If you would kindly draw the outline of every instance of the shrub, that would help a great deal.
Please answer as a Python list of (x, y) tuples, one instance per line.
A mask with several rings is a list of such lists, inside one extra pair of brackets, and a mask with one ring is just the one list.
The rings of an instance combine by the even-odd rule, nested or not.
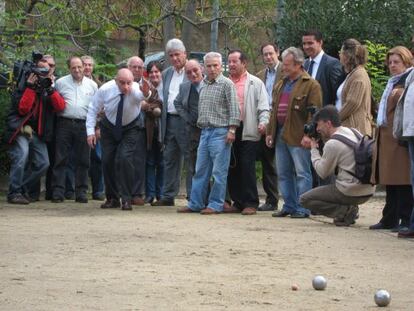
[[(6, 123), (6, 117), (8, 113), (10, 105), (10, 95), (9, 91), (5, 89), (1, 89), (0, 92), (0, 140), (3, 136), (3, 135)], [(2, 142), (0, 146), (0, 175), (4, 175), (8, 173), (9, 169), (9, 159), (7, 155), (7, 145), (1, 140)]]
[(368, 58), (368, 62), (366, 66), (369, 75), (371, 80), (372, 90), (372, 94), (374, 98), (375, 102), (379, 103), (386, 84), (389, 77), (387, 71), (385, 63), (385, 59), (387, 51), (389, 50), (385, 45), (381, 44), (374, 43), (370, 41), (366, 41), (366, 45), (369, 54)]

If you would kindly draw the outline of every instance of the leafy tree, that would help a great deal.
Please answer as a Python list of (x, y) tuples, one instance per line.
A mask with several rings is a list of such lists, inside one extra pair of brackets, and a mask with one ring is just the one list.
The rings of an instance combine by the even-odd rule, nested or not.
[(277, 38), (282, 47), (295, 46), (301, 46), (301, 33), (308, 29), (319, 29), (324, 35), (324, 41), (325, 49), (329, 54), (336, 55), (343, 41), (348, 38), (355, 38), (361, 41), (369, 40), (373, 42), (380, 42), (388, 46), (402, 45), (407, 44), (413, 33), (414, 11), (414, 1), (409, 0), (298, 0), (296, 1), (285, 1), (284, 14), (277, 24), (273, 25), (281, 36)]

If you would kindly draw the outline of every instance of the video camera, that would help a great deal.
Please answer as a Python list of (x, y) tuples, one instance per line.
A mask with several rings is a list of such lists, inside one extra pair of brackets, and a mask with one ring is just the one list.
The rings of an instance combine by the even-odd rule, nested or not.
[[(317, 123), (312, 120), (312, 121), (304, 125), (304, 134), (311, 138), (318, 139), (319, 139), (319, 134), (317, 131)], [(313, 117), (317, 110), (317, 108), (313, 106), (309, 107), (307, 107), (307, 109), (311, 116)]]
[(47, 77), (49, 70), (46, 68), (39, 68), (36, 64), (44, 57), (41, 53), (33, 51), (32, 54), (32, 60), (17, 61), (14, 65), (13, 72), (14, 81), (15, 81), (16, 90), (22, 92), (26, 87), (26, 82), (30, 74), (33, 73), (37, 76), (38, 79), (35, 88), (36, 92), (41, 93), (44, 89), (49, 88), (52, 84), (51, 78)]

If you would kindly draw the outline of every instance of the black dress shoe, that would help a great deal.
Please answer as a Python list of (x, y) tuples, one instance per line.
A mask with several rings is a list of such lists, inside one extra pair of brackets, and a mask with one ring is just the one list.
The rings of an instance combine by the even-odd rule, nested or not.
[(260, 211), (273, 211), (277, 210), (277, 204), (275, 205), (269, 203), (265, 203), (261, 205), (260, 205), (257, 210)]
[(132, 209), (132, 207), (131, 202), (127, 201), (123, 201), (122, 204), (121, 209), (125, 211), (131, 211)]
[(75, 201), (79, 203), (88, 203), (88, 198), (85, 196), (78, 196), (80, 197), (76, 197)]
[(115, 208), (119, 208), (120, 206), (120, 201), (116, 199), (108, 199), (100, 206), (102, 209)]
[(286, 216), (290, 215), (290, 213), (282, 210), (283, 211), (276, 212), (272, 214), (272, 217), (288, 217)]
[(64, 194), (64, 198), (68, 200), (74, 200), (75, 198), (75, 193), (71, 192), (68, 192)]
[(369, 226), (369, 229), (372, 230), (383, 230), (390, 229), (392, 228), (387, 228), (385, 225), (380, 222), (374, 225)]
[(166, 200), (160, 199), (162, 200), (159, 200), (155, 202), (151, 203), (151, 206), (173, 206), (175, 205), (174, 200)]

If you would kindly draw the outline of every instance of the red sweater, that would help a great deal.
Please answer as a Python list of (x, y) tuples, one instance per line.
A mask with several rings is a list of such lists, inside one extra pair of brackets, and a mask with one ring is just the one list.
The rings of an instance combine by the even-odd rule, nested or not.
[[(26, 88), (23, 94), (18, 106), (18, 110), (20, 115), (24, 116), (31, 112), (35, 105), (36, 97), (38, 96), (35, 91), (29, 88)], [(49, 96), (50, 102), (54, 108), (54, 112), (59, 112), (65, 109), (65, 102), (62, 96), (56, 91), (55, 91)], [(44, 104), (40, 97), (39, 102), (38, 111), (34, 112), (38, 117), (37, 127), (36, 131), (39, 136), (42, 136), (43, 132), (43, 128), (42, 123), (43, 125), (44, 120), (42, 120), (43, 115), (43, 110), (45, 109)]]

